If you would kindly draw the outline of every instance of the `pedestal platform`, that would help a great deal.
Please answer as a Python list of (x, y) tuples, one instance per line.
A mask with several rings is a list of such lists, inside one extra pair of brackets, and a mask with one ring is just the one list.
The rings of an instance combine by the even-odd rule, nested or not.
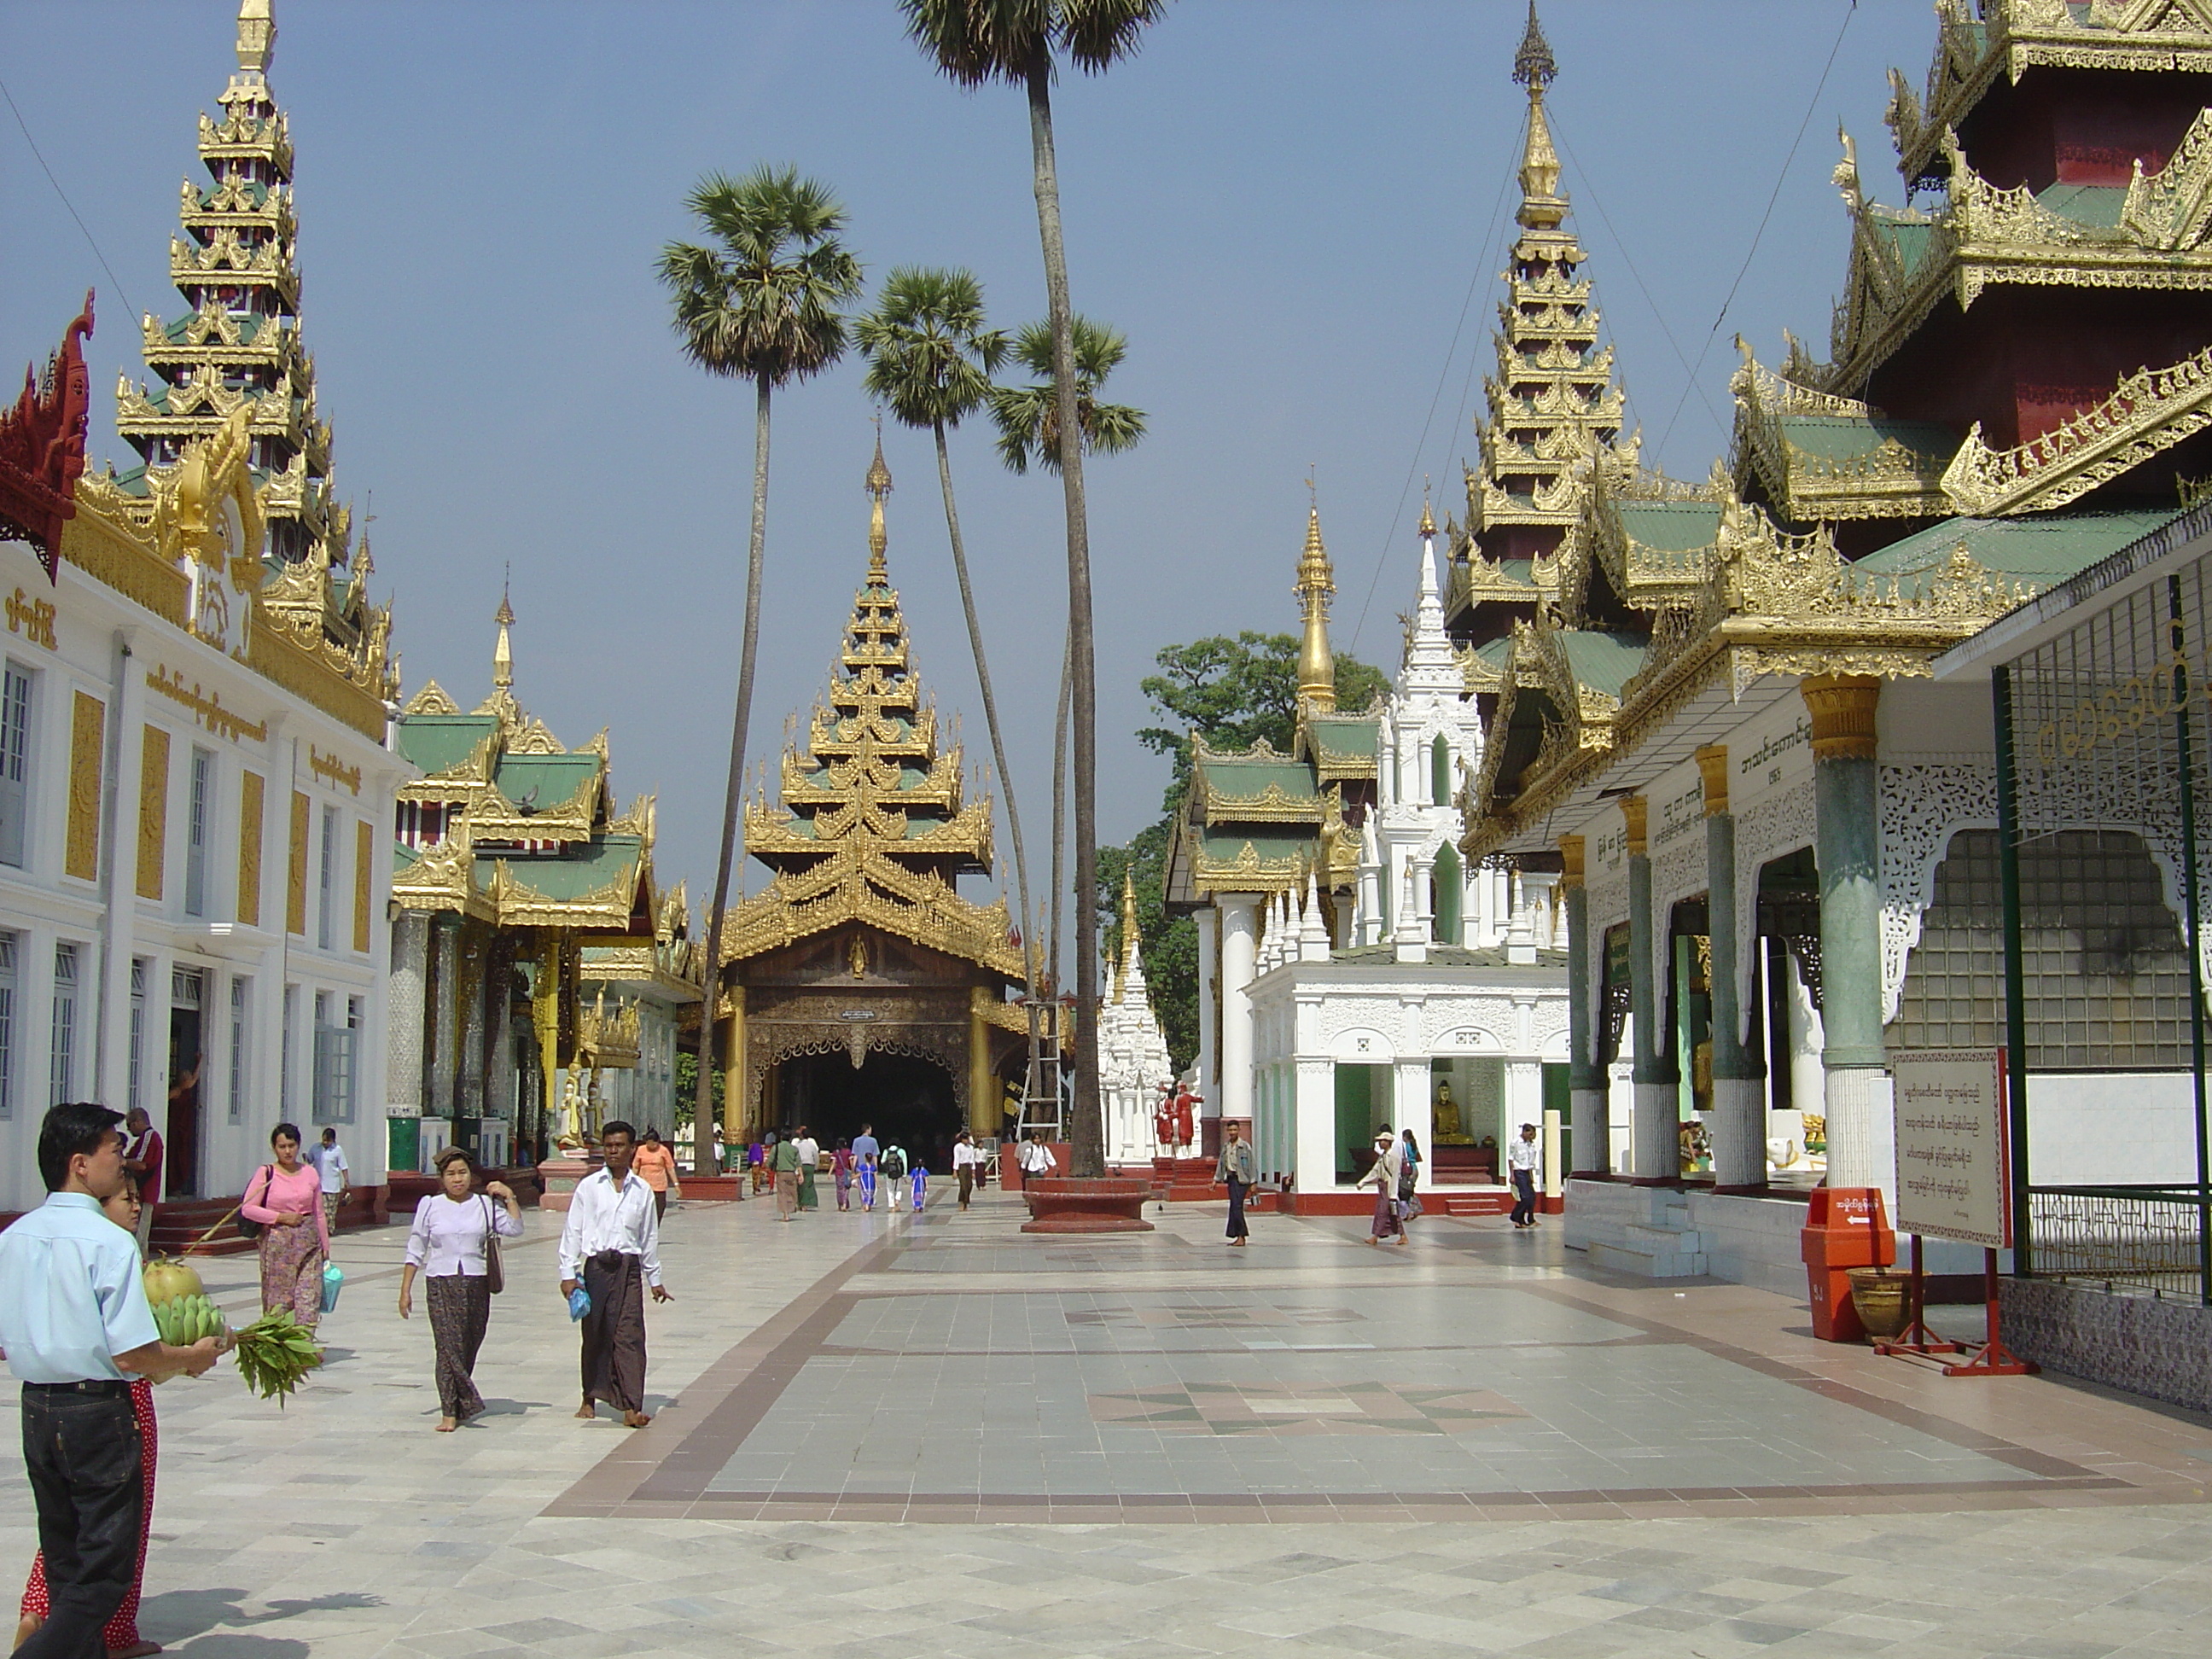
[(1143, 1204), (1153, 1195), (1151, 1184), (1146, 1180), (1121, 1177), (1091, 1178), (1054, 1177), (1029, 1182), (1024, 1190), (1033, 1218), (1020, 1228), (1024, 1233), (1093, 1233), (1153, 1231), (1153, 1224), (1141, 1218)]

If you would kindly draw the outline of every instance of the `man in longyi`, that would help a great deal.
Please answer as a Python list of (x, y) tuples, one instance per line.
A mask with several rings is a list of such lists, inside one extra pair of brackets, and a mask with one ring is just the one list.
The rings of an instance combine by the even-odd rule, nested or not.
[(602, 1400), (621, 1412), (625, 1426), (642, 1427), (652, 1419), (643, 1409), (647, 1358), (643, 1305), (647, 1288), (659, 1303), (673, 1299), (663, 1284), (658, 1254), (658, 1229), (653, 1193), (632, 1167), (636, 1146), (635, 1128), (620, 1120), (606, 1122), (599, 1134), (605, 1164), (579, 1182), (572, 1199), (560, 1242), (561, 1294), (571, 1297), (580, 1282), (591, 1304), (580, 1321), (582, 1403), (576, 1416), (590, 1420)]

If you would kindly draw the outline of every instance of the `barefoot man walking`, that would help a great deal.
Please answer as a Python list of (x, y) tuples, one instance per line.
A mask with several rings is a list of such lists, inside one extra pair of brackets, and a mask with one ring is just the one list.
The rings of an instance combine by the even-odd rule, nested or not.
[(643, 1303), (647, 1286), (659, 1303), (673, 1299), (662, 1283), (653, 1193), (631, 1168), (636, 1146), (635, 1130), (625, 1121), (606, 1122), (600, 1133), (604, 1166), (579, 1182), (571, 1200), (560, 1243), (561, 1291), (566, 1298), (582, 1283), (591, 1304), (580, 1322), (582, 1401), (577, 1417), (592, 1419), (601, 1399), (621, 1411), (625, 1426), (642, 1427), (652, 1419), (643, 1409), (647, 1358)]

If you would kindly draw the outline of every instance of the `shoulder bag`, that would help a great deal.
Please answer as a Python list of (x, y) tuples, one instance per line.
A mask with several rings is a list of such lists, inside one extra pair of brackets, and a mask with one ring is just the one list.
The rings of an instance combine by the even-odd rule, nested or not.
[[(246, 1197), (241, 1199), (240, 1211), (236, 1218), (236, 1230), (240, 1237), (250, 1240), (258, 1240), (264, 1230), (264, 1224), (250, 1219), (243, 1214), (244, 1204), (250, 1196), (252, 1184), (250, 1180), (246, 1190)], [(264, 1166), (258, 1174), (264, 1187), (264, 1206), (269, 1195), (269, 1184), (272, 1173), (272, 1166)]]
[(487, 1230), (485, 1243), (486, 1277), (489, 1293), (494, 1295), (502, 1293), (505, 1285), (502, 1258), (495, 1224), (495, 1218), (489, 1195), (483, 1195), (486, 1212)]

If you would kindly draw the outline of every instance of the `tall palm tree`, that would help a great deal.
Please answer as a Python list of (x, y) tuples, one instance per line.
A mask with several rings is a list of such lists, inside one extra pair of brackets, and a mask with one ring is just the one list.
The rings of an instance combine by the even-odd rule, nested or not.
[(756, 396), (756, 446), (748, 569), (739, 666), (716, 878), (707, 929), (707, 1000), (702, 1013), (693, 1126), (695, 1169), (703, 1173), (711, 1166), (713, 1028), (719, 1001), (720, 951), (732, 865), (754, 685), (763, 568), (772, 393), (775, 387), (815, 375), (838, 362), (847, 347), (846, 325), (839, 307), (861, 291), (861, 267), (841, 240), (845, 210), (827, 186), (790, 168), (763, 165), (738, 178), (710, 173), (692, 190), (686, 202), (708, 240), (668, 243), (657, 261), (657, 275), (673, 296), (673, 323), (686, 356), (711, 374), (752, 380)]
[[(1000, 434), (998, 447), (1002, 459), (1016, 473), (1025, 473), (1032, 458), (1048, 470), (1060, 471), (1059, 400), (1054, 376), (1053, 340), (1048, 323), (1036, 323), (1019, 331), (1013, 355), (1044, 382), (1026, 386), (1000, 386), (991, 392), (992, 414)], [(1116, 453), (1134, 447), (1146, 431), (1146, 416), (1134, 407), (1099, 403), (1097, 388), (1127, 355), (1127, 340), (1119, 331), (1079, 315), (1071, 319), (1075, 363), (1077, 428), (1083, 435), (1083, 451)], [(1054, 726), (1049, 959), (1056, 975), (1061, 944), (1061, 915), (1067, 890), (1060, 863), (1065, 841), (1065, 787), (1072, 685), (1072, 653), (1064, 651)]]
[[(971, 88), (997, 81), (1024, 88), (1030, 115), (1035, 194), (1046, 281), (1061, 431), (1078, 427), (1072, 319), (1051, 117), (1050, 91), (1057, 52), (1085, 72), (1099, 73), (1136, 51), (1143, 29), (1164, 12), (1166, 0), (901, 0), (911, 36), (954, 82)], [(1095, 1176), (1104, 1174), (1104, 1141), (1095, 1038), (1099, 976), (1096, 915), (1096, 684), (1087, 520), (1080, 445), (1070, 447), (1062, 471), (1069, 580), (1068, 648), (1071, 653), (1077, 892), (1077, 1047), (1072, 1174)]]
[(973, 272), (901, 266), (890, 272), (874, 310), (854, 321), (855, 338), (869, 363), (862, 384), (905, 425), (933, 434), (951, 552), (994, 757), (1004, 793), (1011, 834), (1029, 993), (1034, 997), (1038, 990), (1038, 960), (1030, 908), (1024, 842), (956, 507), (946, 433), (985, 404), (994, 393), (990, 376), (1005, 359), (1007, 345), (1003, 331), (987, 329), (981, 286)]

